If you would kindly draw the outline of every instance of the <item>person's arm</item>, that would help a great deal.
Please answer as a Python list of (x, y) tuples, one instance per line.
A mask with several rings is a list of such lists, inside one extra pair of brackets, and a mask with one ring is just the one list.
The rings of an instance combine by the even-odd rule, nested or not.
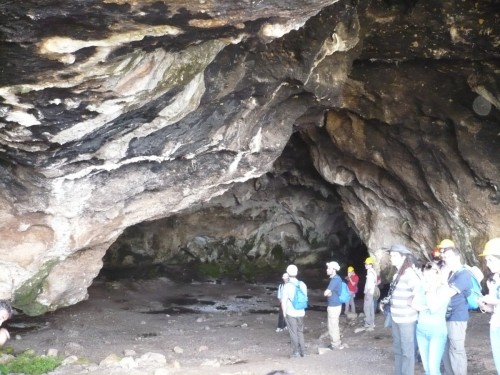
[(332, 280), (331, 278), (328, 286), (328, 287), (324, 292), (324, 296), (326, 297), (330, 297), (332, 294)]
[(487, 282), (488, 290), (488, 294), (487, 294), (479, 299), (479, 303), (480, 305), (481, 311), (486, 312), (493, 312), (495, 306), (500, 304), (500, 300), (497, 297), (497, 291), (496, 284), (489, 281)]
[(462, 270), (457, 273), (456, 276), (451, 283), (448, 288), (447, 294), (449, 298), (452, 298), (454, 295), (459, 294), (468, 289), (470, 290), (472, 286), (471, 283), (470, 277), (467, 273)]

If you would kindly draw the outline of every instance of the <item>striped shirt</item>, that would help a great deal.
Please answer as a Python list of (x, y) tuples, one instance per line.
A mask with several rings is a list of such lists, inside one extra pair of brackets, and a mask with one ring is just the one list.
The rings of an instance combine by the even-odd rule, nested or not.
[[(418, 318), (418, 311), (411, 307), (412, 301), (420, 285), (421, 281), (419, 277), (413, 268), (408, 268), (401, 276), (393, 292), (391, 300), (391, 315), (394, 322), (400, 324), (416, 322)], [(394, 277), (397, 277), (397, 273)]]

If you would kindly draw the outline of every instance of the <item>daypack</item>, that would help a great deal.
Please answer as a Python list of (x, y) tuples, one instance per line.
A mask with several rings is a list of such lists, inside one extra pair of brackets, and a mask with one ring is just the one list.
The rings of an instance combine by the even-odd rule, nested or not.
[(346, 283), (343, 280), (341, 283), (341, 291), (339, 295), (339, 299), (340, 303), (344, 303), (348, 302), (350, 298), (350, 294)]
[(482, 297), (482, 288), (480, 283), (484, 277), (482, 271), (476, 266), (471, 267), (465, 264), (465, 269), (469, 273), (471, 280), (472, 285), (471, 290), (471, 294), (467, 298), (468, 306), (469, 310), (477, 310), (479, 307), (478, 298)]
[(300, 286), (304, 282), (299, 281), (298, 282), (295, 286), (296, 288), (294, 296), (292, 302), (291, 300), (292, 305), (295, 310), (300, 310), (304, 309), (308, 307), (308, 300), (307, 296), (304, 292)]

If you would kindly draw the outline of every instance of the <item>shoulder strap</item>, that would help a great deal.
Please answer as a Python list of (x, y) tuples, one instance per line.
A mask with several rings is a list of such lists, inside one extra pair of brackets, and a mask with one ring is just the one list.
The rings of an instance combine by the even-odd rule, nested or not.
[(398, 273), (395, 279), (391, 282), (388, 293), (387, 297), (391, 298), (394, 291), (401, 277), (402, 273), (398, 272)]

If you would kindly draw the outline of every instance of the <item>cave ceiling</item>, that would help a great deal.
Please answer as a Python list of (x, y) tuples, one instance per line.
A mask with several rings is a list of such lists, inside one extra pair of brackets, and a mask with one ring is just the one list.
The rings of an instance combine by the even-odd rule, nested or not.
[[(300, 256), (304, 264), (322, 259), (317, 250), (343, 241), (342, 255), (356, 238), (383, 264), (383, 247), (399, 241), (424, 258), (437, 241), (448, 236), (456, 241), (468, 262), (473, 263), (486, 240), (500, 234), (500, 3), (496, 0), (474, 1), (380, 1), (274, 0), (222, 1), (30, 0), (1, 2), (0, 25), (0, 267), (0, 298), (12, 298), (15, 306), (34, 316), (87, 298), (87, 289), (101, 269), (106, 252), (129, 227), (174, 217), (185, 222), (219, 208), (219, 235), (183, 237), (187, 244), (174, 244), (191, 256), (208, 257), (212, 254), (199, 244), (218, 236), (239, 216), (244, 223), (264, 212), (270, 219), (240, 227), (250, 238), (264, 239), (244, 246), (249, 255), (266, 258), (277, 245)], [(341, 224), (353, 232), (344, 237), (324, 223), (333, 206), (346, 215)], [(289, 157), (280, 158), (292, 138), (300, 148), (296, 157), (309, 160), (308, 168), (297, 169)], [(266, 207), (262, 186), (275, 187)], [(231, 212), (231, 220), (223, 220), (223, 209)], [(278, 194), (283, 188), (291, 193), (289, 199)], [(314, 203), (294, 205), (304, 198)], [(233, 241), (240, 240), (231, 227)]]

